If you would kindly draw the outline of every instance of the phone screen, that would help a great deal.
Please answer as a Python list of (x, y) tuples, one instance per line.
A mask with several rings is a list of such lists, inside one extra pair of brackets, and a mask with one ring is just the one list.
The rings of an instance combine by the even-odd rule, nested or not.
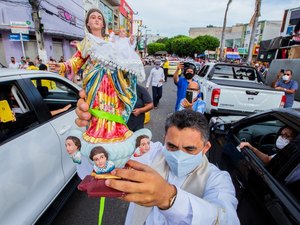
[(188, 90), (186, 92), (186, 99), (191, 103), (192, 103), (193, 97), (193, 92)]

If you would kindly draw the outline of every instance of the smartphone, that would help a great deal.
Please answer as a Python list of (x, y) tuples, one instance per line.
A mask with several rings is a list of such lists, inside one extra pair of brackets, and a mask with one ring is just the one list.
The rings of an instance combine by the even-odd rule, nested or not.
[(191, 104), (193, 100), (193, 92), (188, 90), (186, 92), (186, 98)]

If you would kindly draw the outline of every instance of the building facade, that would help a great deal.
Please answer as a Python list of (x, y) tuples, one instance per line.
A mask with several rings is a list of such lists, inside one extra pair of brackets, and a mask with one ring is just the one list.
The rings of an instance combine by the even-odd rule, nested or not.
[[(84, 37), (85, 29), (85, 14), (87, 10), (93, 7), (99, 8), (103, 13), (107, 24), (108, 30), (117, 30), (122, 26), (132, 32), (133, 12), (125, 0), (76, 0), (68, 1), (52, 0), (50, 0), (40, 1), (39, 14), (41, 21), (44, 39), (44, 47), (47, 54), (45, 62), (51, 57), (58, 61), (62, 55), (66, 60), (75, 53), (76, 49), (69, 43), (74, 40), (80, 41)], [(0, 2), (0, 63), (6, 66), (10, 63), (10, 57), (14, 56), (18, 62), (22, 56), (29, 56), (32, 62), (38, 55), (36, 37), (33, 19), (32, 18), (32, 8), (28, 0), (19, 0), (15, 2)], [(11, 25), (16, 22), (20, 22), (27, 25), (28, 34), (22, 35), (22, 43), (19, 35), (14, 30)]]
[[(247, 55), (250, 41), (251, 31), (251, 27), (247, 24), (237, 24), (231, 27), (227, 27), (225, 30), (225, 48), (227, 48), (231, 51), (238, 51), (242, 55)], [(259, 43), (263, 40), (265, 40), (276, 37), (280, 34), (281, 21), (260, 21), (257, 28), (256, 32), (255, 41), (255, 49), (259, 48)], [(207, 27), (201, 28), (189, 28), (189, 36), (194, 38), (200, 35), (210, 35), (217, 38), (221, 41), (222, 31), (222, 27)], [(253, 53), (256, 54), (257, 50)]]

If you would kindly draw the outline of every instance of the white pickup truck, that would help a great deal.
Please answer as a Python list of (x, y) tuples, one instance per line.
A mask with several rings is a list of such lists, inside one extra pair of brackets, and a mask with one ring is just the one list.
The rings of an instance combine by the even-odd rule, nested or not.
[(285, 96), (284, 92), (276, 90), (264, 84), (264, 78), (258, 73), (256, 69), (250, 66), (225, 63), (206, 63), (198, 75), (203, 99), (206, 103), (206, 113), (212, 116), (219, 115), (247, 115), (269, 109), (278, 108), (283, 108), (285, 101)]

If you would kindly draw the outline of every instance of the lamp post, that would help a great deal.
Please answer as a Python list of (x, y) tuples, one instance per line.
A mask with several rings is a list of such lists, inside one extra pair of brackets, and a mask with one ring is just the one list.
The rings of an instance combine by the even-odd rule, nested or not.
[(144, 25), (138, 25), (137, 40), (137, 45), (139, 53), (140, 53), (140, 51), (139, 47), (141, 47), (140, 44), (141, 46), (141, 41), (142, 33), (141, 29), (144, 28), (146, 29), (148, 27)]
[(146, 29), (145, 32), (145, 42), (144, 53), (146, 57), (148, 53), (147, 54), (147, 50), (148, 39), (147, 32), (152, 30), (147, 29), (149, 30)]

